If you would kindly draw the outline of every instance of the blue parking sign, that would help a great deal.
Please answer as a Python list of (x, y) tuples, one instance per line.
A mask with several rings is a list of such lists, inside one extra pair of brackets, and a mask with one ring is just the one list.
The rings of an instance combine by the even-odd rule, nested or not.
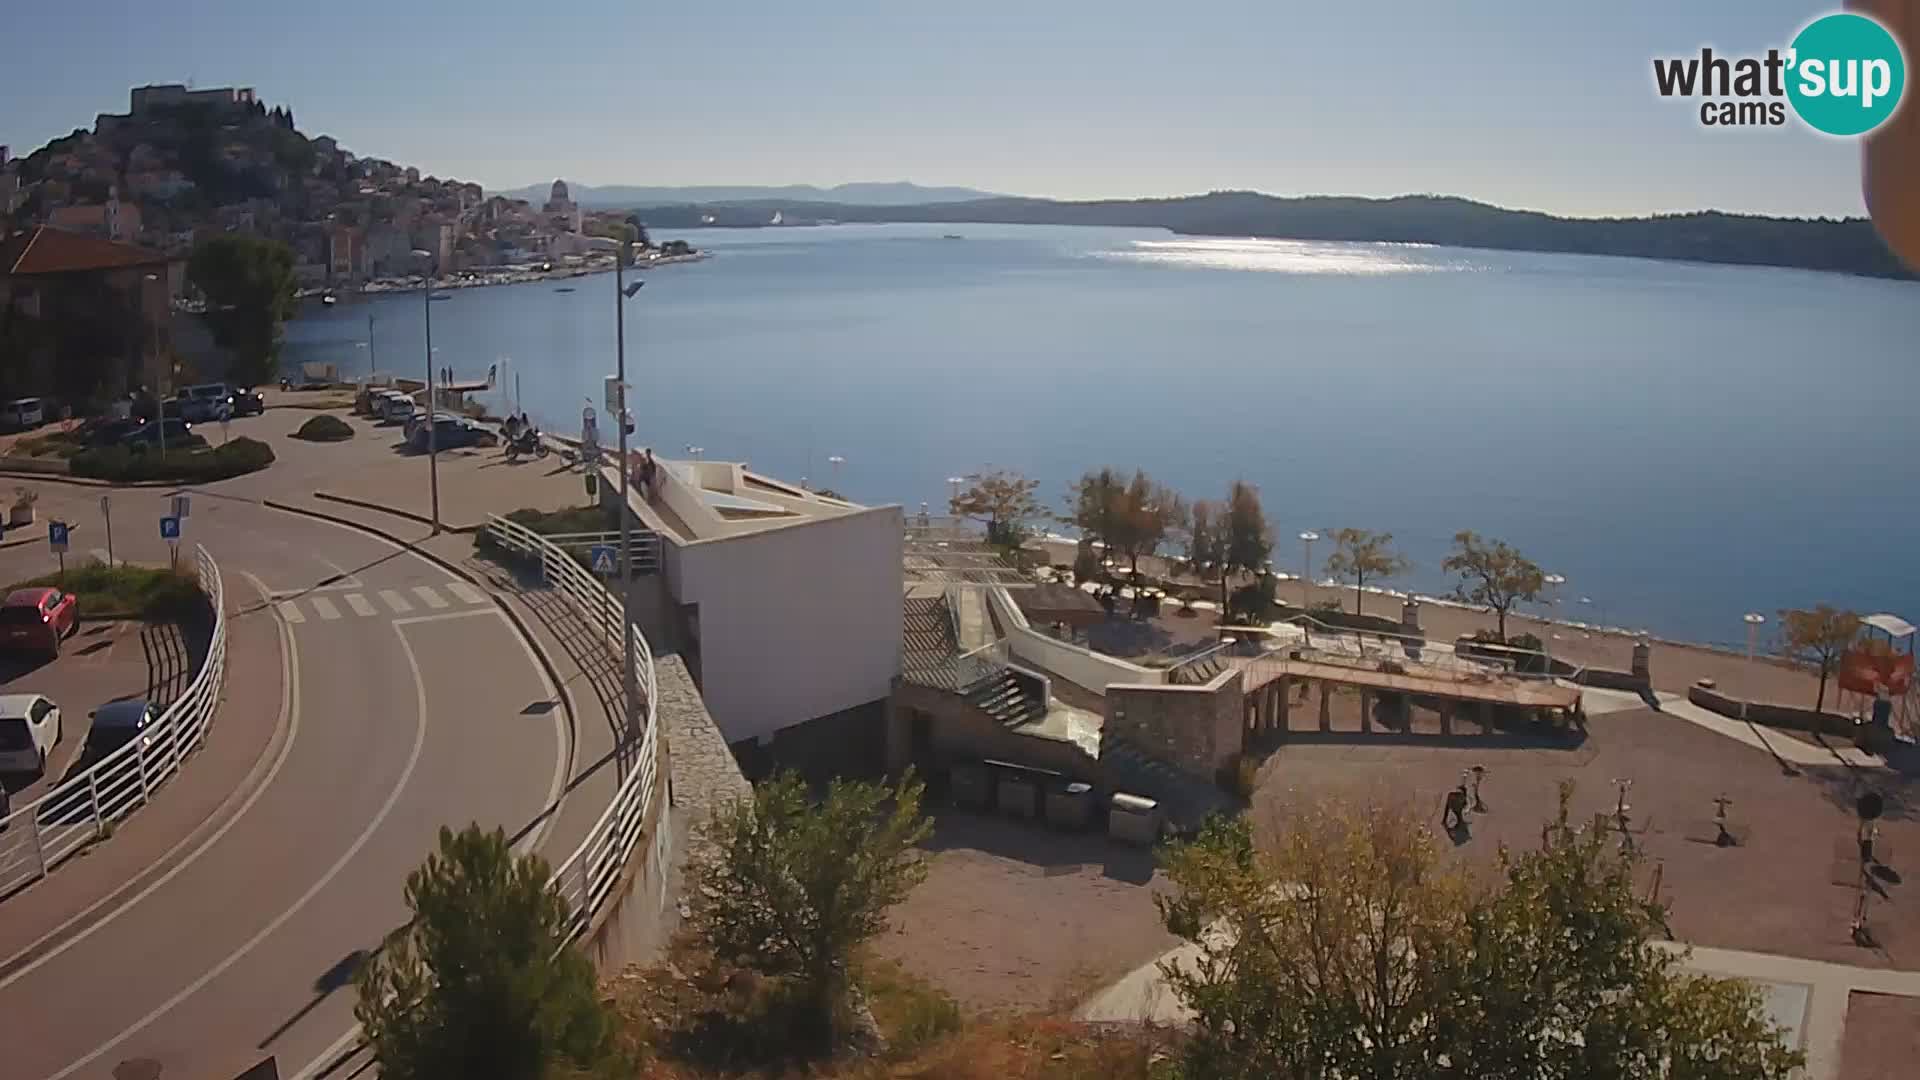
[(180, 536), (180, 518), (172, 516), (162, 516), (160, 520), (160, 530), (161, 538), (168, 541), (177, 541)]
[(49, 539), (52, 550), (57, 553), (64, 553), (68, 548), (69, 527), (67, 523), (59, 521), (49, 521)]

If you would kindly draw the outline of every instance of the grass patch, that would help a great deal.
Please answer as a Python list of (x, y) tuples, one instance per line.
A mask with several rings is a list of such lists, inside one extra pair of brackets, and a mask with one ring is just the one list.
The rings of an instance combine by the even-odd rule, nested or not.
[[(607, 532), (618, 528), (618, 522), (612, 513), (596, 505), (591, 507), (576, 507), (553, 511), (524, 508), (508, 513), (505, 518), (539, 535), (546, 536), (561, 534)], [(475, 534), (475, 548), (478, 553), (492, 557), (504, 557), (509, 554), (492, 537), (485, 528)], [(578, 552), (574, 557), (584, 566), (589, 565), (587, 552)]]
[(332, 442), (350, 439), (355, 435), (351, 425), (337, 417), (329, 415), (317, 415), (306, 421), (289, 437), (318, 442)]
[(890, 1056), (898, 1058), (912, 1057), (945, 1037), (961, 1030), (964, 1020), (959, 1004), (931, 983), (907, 971), (895, 961), (869, 957), (860, 964), (856, 976), (876, 1024), (887, 1043)]
[(12, 452), (27, 456), (69, 459), (84, 451), (87, 445), (78, 438), (76, 431), (59, 431), (41, 435), (21, 438), (13, 444)]
[(682, 942), (673, 949), (670, 962), (648, 969), (629, 969), (602, 987), (614, 1024), (618, 1056), (635, 1064), (632, 1075), (650, 1080), (728, 1080), (754, 1078), (808, 1077), (814, 1080), (1006, 1080), (1155, 1080), (1167, 1076), (1176, 1035), (1166, 1029), (1126, 1025), (1087, 1025), (1051, 1014), (970, 1018), (938, 988), (890, 962), (868, 958), (856, 970), (876, 1027), (888, 1046), (883, 1054), (850, 1049), (831, 1059), (807, 1059), (789, 1055), (777, 981), (710, 965)]
[(7, 590), (49, 586), (77, 595), (82, 616), (156, 620), (181, 618), (193, 613), (204, 600), (196, 574), (190, 570), (176, 572), (168, 569), (136, 566), (108, 566), (94, 559), (68, 570), (64, 574), (52, 573), (10, 585)]
[(172, 449), (163, 457), (156, 448), (137, 452), (125, 446), (114, 446), (87, 450), (72, 457), (70, 465), (72, 475), (118, 482), (158, 481), (210, 482), (258, 471), (272, 464), (276, 458), (270, 446), (258, 440), (240, 436), (214, 449), (194, 449), (183, 452)]

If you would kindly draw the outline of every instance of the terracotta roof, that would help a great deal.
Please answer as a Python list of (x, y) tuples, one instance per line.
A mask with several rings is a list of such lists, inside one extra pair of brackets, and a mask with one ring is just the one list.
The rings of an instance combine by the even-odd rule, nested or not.
[(164, 265), (168, 258), (159, 252), (47, 226), (40, 226), (28, 232), (0, 242), (0, 275), (41, 275), (151, 265)]

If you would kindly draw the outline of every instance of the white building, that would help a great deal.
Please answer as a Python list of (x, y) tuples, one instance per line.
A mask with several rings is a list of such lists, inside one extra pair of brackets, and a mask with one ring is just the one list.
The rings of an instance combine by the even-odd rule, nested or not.
[[(871, 741), (847, 756), (878, 760), (883, 753), (888, 702), (902, 665), (903, 514), (898, 506), (868, 507), (827, 497), (756, 474), (740, 463), (659, 459), (657, 492), (650, 501), (635, 489), (630, 502), (640, 525), (660, 536), (662, 573), (649, 581), (650, 596), (636, 593), (636, 614), (650, 641), (670, 641), (686, 659), (712, 715), (729, 743), (755, 742), (782, 756), (782, 746), (814, 743), (801, 757), (844, 750), (848, 740)], [(603, 468), (603, 489), (617, 506), (618, 469)]]

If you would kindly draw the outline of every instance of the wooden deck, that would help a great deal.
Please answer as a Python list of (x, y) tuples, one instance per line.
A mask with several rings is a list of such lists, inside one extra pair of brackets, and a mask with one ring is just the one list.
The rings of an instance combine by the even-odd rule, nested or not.
[(1227, 657), (1225, 661), (1243, 670), (1248, 693), (1282, 677), (1304, 678), (1371, 690), (1531, 708), (1572, 709), (1580, 702), (1580, 689), (1545, 680), (1523, 680), (1493, 676), (1482, 678), (1449, 677), (1445, 675), (1396, 674), (1350, 665), (1273, 657)]

